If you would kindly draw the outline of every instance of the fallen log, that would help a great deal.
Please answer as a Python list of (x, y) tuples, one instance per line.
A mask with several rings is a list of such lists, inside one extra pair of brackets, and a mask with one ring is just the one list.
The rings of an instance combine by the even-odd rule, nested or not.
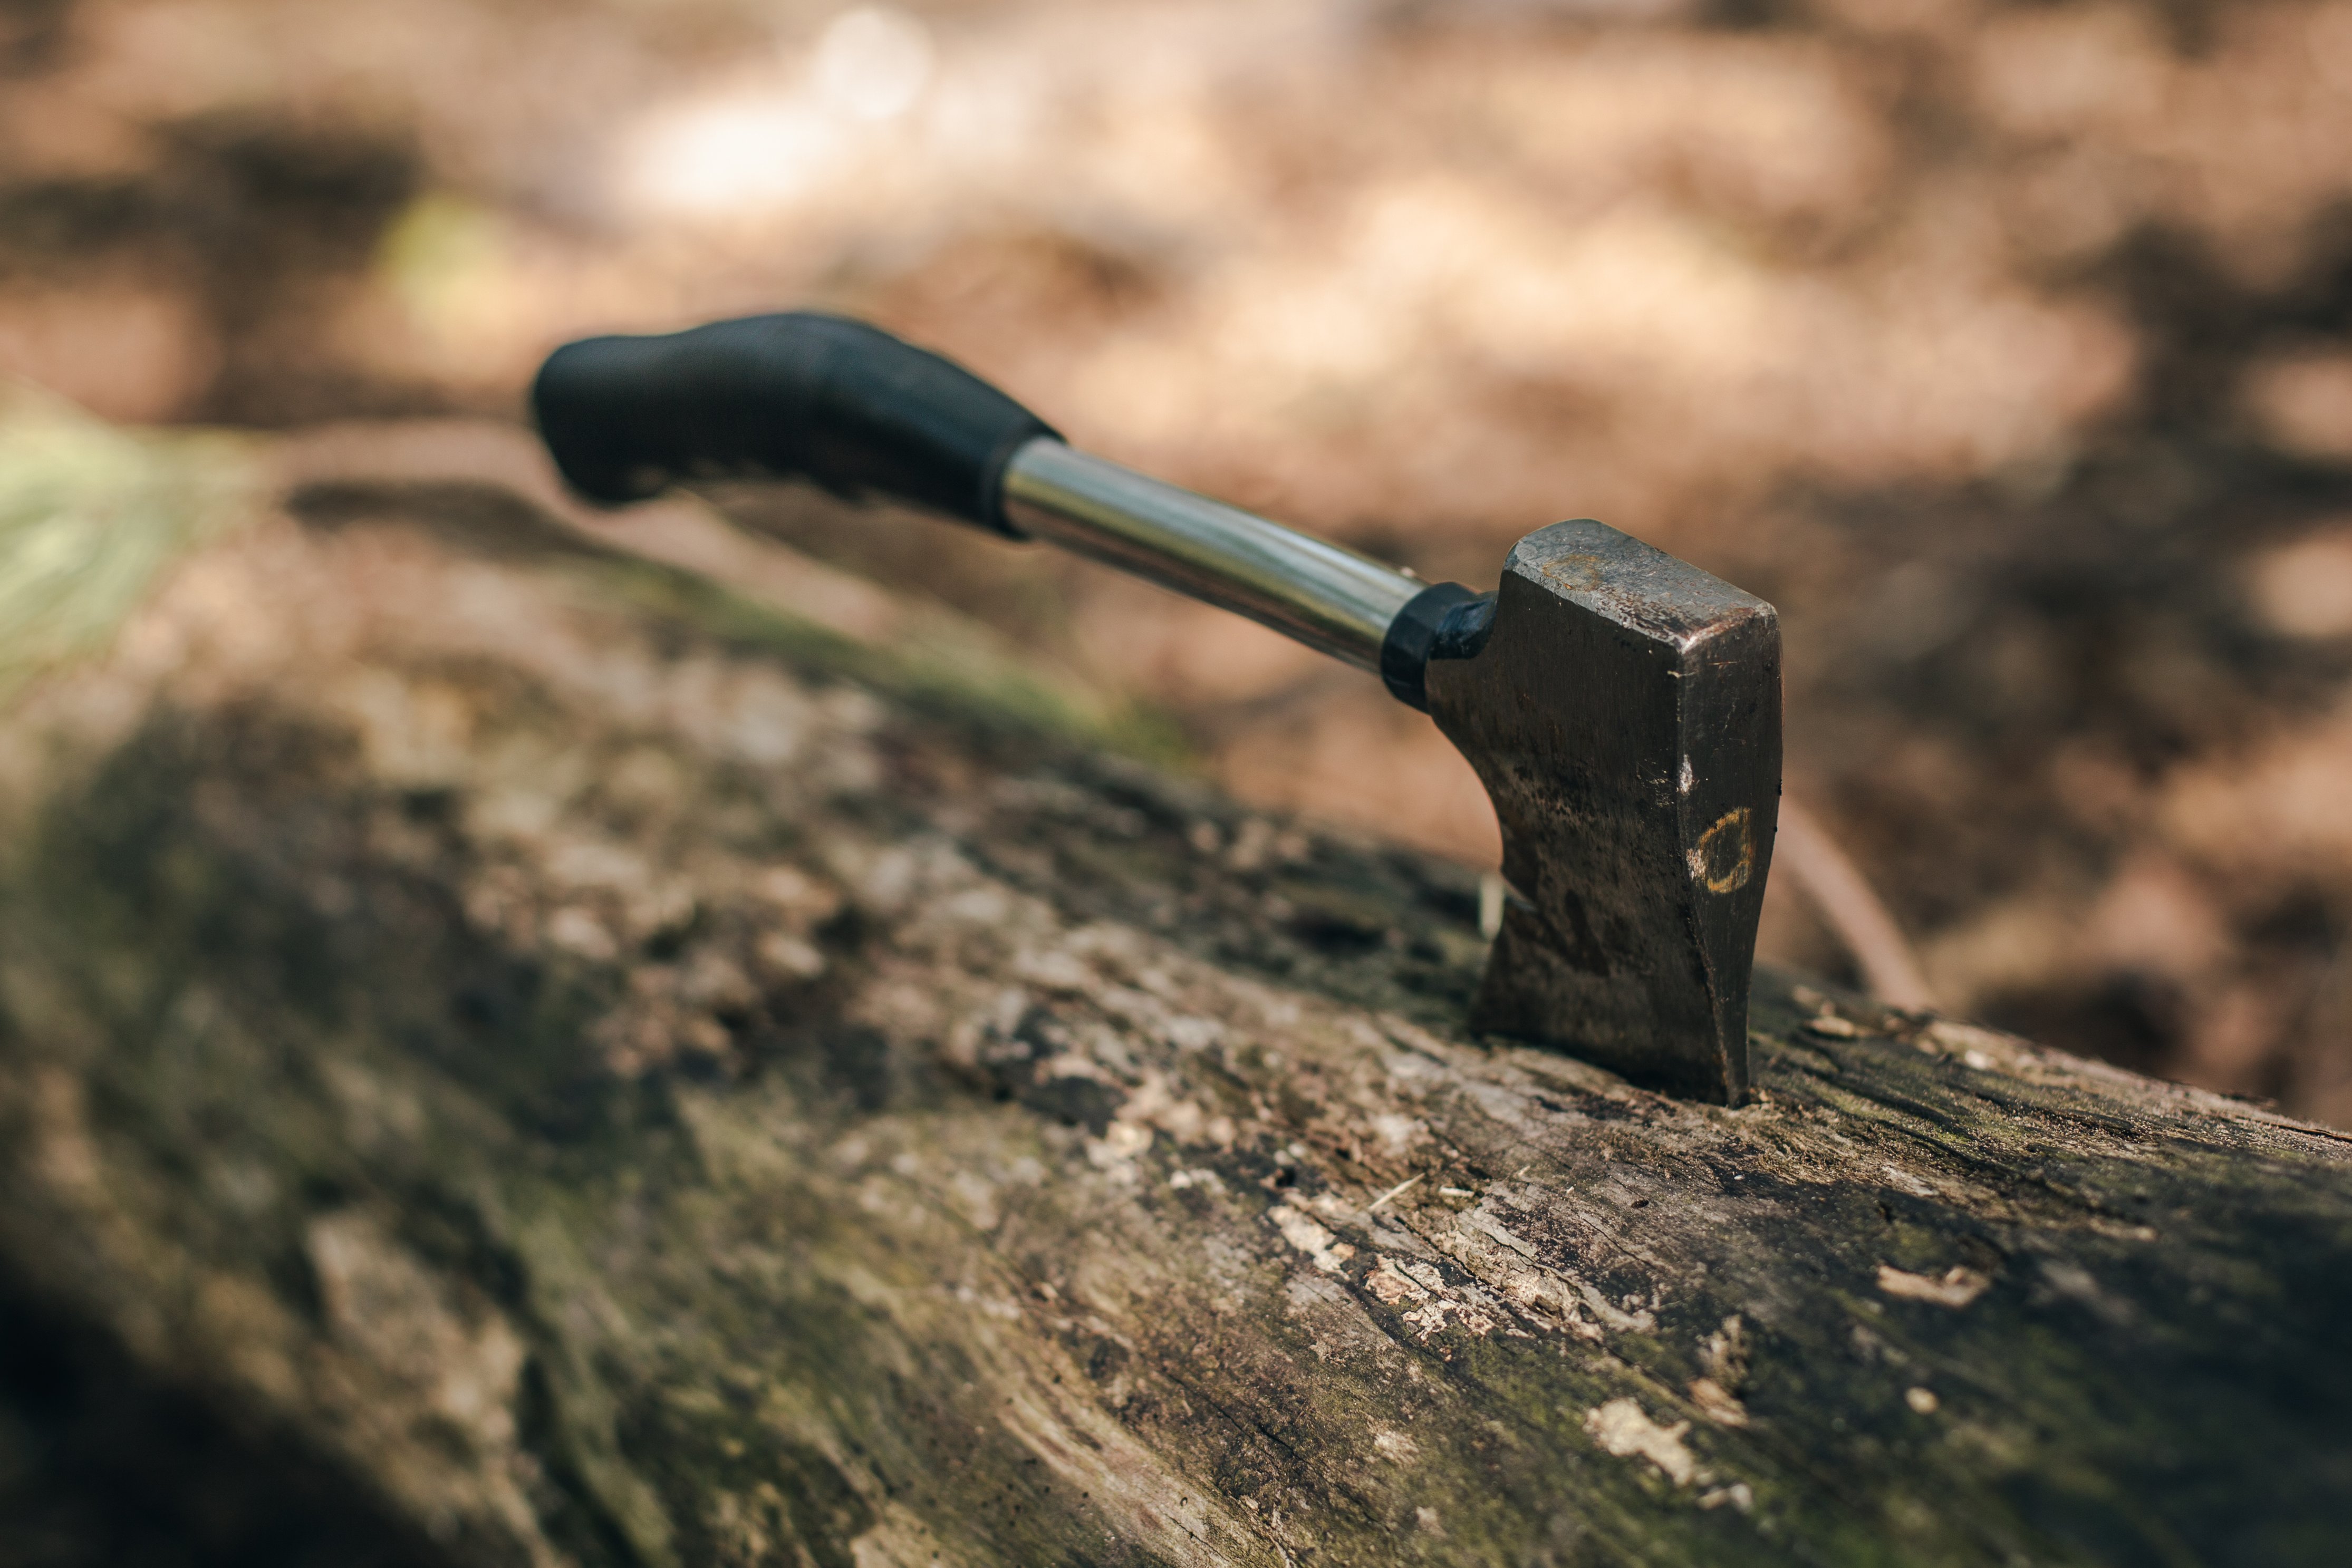
[(1104, 749), (1085, 715), (983, 664), (925, 664), (598, 547), (511, 488), (371, 482), (314, 486), (179, 563), (102, 658), (46, 675), (0, 720), (0, 1500), (77, 1562), (146, 1550), (426, 1563), (2320, 1563), (2352, 1541), (2351, 1140), (2255, 1106), (2143, 1080), (1969, 1026), (1760, 977), (1754, 1103), (1731, 1111), (1664, 1100), (1564, 1056), (1466, 1035), (1460, 1022), (1482, 958), (1475, 882), (1452, 867), (1267, 818)]

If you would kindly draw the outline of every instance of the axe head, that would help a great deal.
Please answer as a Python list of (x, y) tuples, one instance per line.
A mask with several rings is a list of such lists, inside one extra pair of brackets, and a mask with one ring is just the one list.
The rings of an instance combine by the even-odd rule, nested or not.
[(1781, 689), (1778, 615), (1770, 604), (1598, 522), (1576, 519), (1531, 533), (1511, 551), (1484, 637), (1442, 639), (1425, 667), (1427, 707), (1486, 783), (1501, 824), (1504, 875), (1513, 891), (1472, 1018), (1474, 1028), (1559, 1046), (1640, 1082), (1685, 1097), (1736, 1104), (1749, 1087), (1747, 1014), (1753, 953), (1776, 823), (1781, 756)]

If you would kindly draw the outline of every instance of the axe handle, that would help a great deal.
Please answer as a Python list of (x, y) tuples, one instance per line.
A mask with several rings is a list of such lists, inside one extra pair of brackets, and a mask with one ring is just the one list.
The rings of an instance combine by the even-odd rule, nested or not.
[(1021, 446), (1007, 467), (1003, 488), (1003, 511), (1022, 531), (1272, 627), (1311, 647), (1368, 670), (1379, 671), (1387, 633), (1402, 611), (1431, 586), (1372, 559), (1068, 446), (1055, 438), (1039, 438)]
[(884, 495), (1014, 538), (1038, 537), (1273, 627), (1318, 650), (1381, 674), (1400, 699), (1422, 707), (1422, 671), (1447, 612), (1474, 597), (1455, 584), (1431, 585), (1370, 558), (1073, 449), (1033, 413), (961, 367), (864, 323), (816, 313), (790, 313), (725, 321), (667, 336), (596, 338), (560, 348), (543, 366), (533, 387), (533, 407), (550, 452), (574, 489), (606, 505), (646, 497), (680, 480), (744, 476), (806, 478), (844, 496)]

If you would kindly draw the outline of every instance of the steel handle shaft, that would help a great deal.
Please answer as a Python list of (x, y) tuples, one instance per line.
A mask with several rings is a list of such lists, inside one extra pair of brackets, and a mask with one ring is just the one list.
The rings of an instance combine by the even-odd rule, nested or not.
[(1400, 612), (1430, 585), (1375, 559), (1079, 451), (1054, 438), (1038, 438), (1019, 448), (1005, 469), (1002, 495), (1003, 514), (1016, 529), (1275, 628), (1310, 647), (1365, 669), (1379, 671), (1385, 640)]

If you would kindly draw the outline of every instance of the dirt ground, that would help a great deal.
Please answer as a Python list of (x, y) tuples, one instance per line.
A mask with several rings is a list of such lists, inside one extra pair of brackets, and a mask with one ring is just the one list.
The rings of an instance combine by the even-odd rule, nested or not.
[[(1485, 587), (1516, 536), (1564, 516), (1598, 515), (1775, 600), (1790, 638), (1790, 787), (1885, 897), (1942, 1004), (2119, 1061), (2352, 1125), (2352, 3), (1978, 5), (1970, 0), (1471, 0), (1442, 6), (1401, 0), (951, 0), (896, 9), (726, 0), (425, 0), (360, 7), (280, 0), (0, 0), (0, 366), (119, 419), (291, 427), (362, 416), (466, 413), (513, 419), (538, 358), (566, 337), (809, 304), (861, 311), (984, 371), (1090, 447), (1412, 564)], [(1231, 789), (1480, 861), (1494, 830), (1474, 781), (1434, 733), (1362, 679), (1248, 625), (1045, 554), (786, 493), (730, 498), (741, 517), (813, 557), (956, 607), (1099, 687), (1164, 709)], [(1833, 973), (1849, 960), (1801, 897), (1778, 898), (1767, 952)]]

